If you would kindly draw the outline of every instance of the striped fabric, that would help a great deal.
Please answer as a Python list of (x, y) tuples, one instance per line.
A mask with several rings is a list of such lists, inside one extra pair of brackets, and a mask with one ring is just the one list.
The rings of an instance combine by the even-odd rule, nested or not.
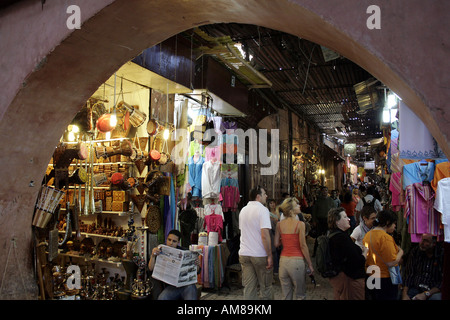
[(443, 240), (443, 231), (440, 227), (440, 217), (438, 212), (433, 208), (434, 204), (435, 193), (429, 184), (424, 185), (421, 183), (414, 183), (406, 187), (405, 192), (405, 217), (408, 222), (408, 232), (410, 233), (412, 242), (420, 242), (421, 234), (428, 233), (437, 236), (439, 241)]

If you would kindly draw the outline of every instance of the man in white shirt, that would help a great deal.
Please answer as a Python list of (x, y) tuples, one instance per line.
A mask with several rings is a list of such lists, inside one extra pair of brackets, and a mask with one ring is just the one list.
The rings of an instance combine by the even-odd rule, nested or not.
[(267, 199), (267, 195), (264, 189), (259, 186), (257, 188), (250, 191), (250, 200), (246, 206), (241, 210), (239, 215), (240, 241), (239, 260), (242, 267), (242, 278), (244, 289), (244, 300), (254, 300), (258, 299), (258, 294), (257, 289), (259, 284), (261, 298), (265, 300), (273, 299), (272, 281), (273, 279), (273, 260), (271, 248), (270, 229), (271, 231), (270, 213), (268, 209), (265, 205)]
[(383, 206), (381, 204), (379, 200), (374, 197), (375, 187), (372, 185), (368, 187), (367, 191), (367, 195), (360, 199), (358, 203), (355, 208), (356, 214), (356, 223), (359, 224), (362, 220), (361, 216), (360, 215), (361, 210), (363, 209), (364, 203), (363, 199), (368, 203), (372, 203), (372, 201), (374, 201), (373, 206), (375, 209), (377, 213), (383, 210)]

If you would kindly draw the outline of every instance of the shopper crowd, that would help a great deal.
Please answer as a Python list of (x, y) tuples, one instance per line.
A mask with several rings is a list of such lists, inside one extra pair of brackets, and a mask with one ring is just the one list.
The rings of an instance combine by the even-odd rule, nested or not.
[[(403, 224), (401, 212), (392, 211), (388, 191), (381, 186), (360, 184), (356, 186), (345, 186), (340, 194), (336, 189), (330, 192), (326, 186), (318, 187), (316, 197), (311, 202), (284, 194), (279, 202), (269, 199), (264, 188), (258, 186), (249, 192), (250, 200), (241, 210), (239, 216), (240, 242), (238, 255), (242, 271), (243, 299), (248, 300), (264, 299), (269, 300), (274, 299), (273, 283), (275, 278), (279, 279), (283, 300), (304, 299), (308, 296), (306, 281), (309, 276), (313, 282), (316, 275), (327, 278), (333, 291), (334, 300), (440, 300), (443, 275), (443, 248), (437, 237), (426, 233), (422, 234), (420, 241), (412, 243), (408, 237), (408, 233), (401, 230), (397, 223)], [(177, 288), (166, 285), (160, 289), (159, 299), (198, 299), (198, 293), (194, 285), (183, 288)], [(172, 230), (167, 240), (167, 245), (179, 248), (179, 242), (182, 236), (178, 231)], [(318, 266), (319, 256), (324, 252), (330, 252), (323, 260), (332, 272), (323, 273)], [(153, 270), (155, 260), (159, 253), (159, 248), (154, 248), (149, 264), (149, 270)], [(314, 239), (313, 251), (310, 255), (307, 243), (308, 238)], [(322, 248), (327, 243), (327, 251)]]
[[(306, 283), (307, 276), (322, 276), (312, 261), (316, 254), (323, 254), (318, 248), (322, 234), (327, 236), (330, 259), (329, 265), (335, 270), (332, 276), (326, 276), (333, 290), (334, 300), (440, 300), (443, 271), (443, 252), (441, 244), (436, 237), (426, 233), (421, 235), (420, 242), (411, 243), (407, 238), (408, 234), (400, 230), (402, 226), (397, 227), (398, 222), (402, 223), (401, 212), (392, 211), (389, 193), (383, 186), (361, 184), (353, 186), (345, 186), (341, 193), (323, 186), (319, 188), (315, 199), (308, 205), (308, 201), (303, 201), (301, 206), (299, 199), (285, 194), (279, 203), (272, 199), (268, 200), (265, 188), (258, 187), (250, 192), (250, 201), (241, 211), (239, 217), (239, 226), (241, 234), (241, 248), (239, 252), (244, 288), (244, 299), (274, 299), (272, 284), (274, 278), (279, 277), (283, 300), (303, 299), (307, 296)], [(306, 241), (308, 237), (315, 239), (311, 256)], [(402, 243), (407, 244), (402, 249)]]

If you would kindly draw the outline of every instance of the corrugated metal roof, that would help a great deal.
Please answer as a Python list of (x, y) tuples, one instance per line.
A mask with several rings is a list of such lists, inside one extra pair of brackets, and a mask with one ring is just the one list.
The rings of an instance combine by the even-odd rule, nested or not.
[[(231, 44), (241, 43), (248, 64), (267, 79), (266, 84), (271, 83), (270, 90), (278, 101), (274, 101), (275, 105), (287, 106), (319, 127), (322, 132), (353, 143), (362, 143), (383, 136), (379, 127), (381, 118), (380, 99), (372, 99), (368, 104), (363, 105), (358, 103), (358, 99), (367, 101), (368, 96), (357, 96), (354, 86), (364, 82), (370, 84), (369, 88), (365, 88), (374, 98), (378, 98), (377, 81), (366, 71), (351, 61), (317, 44), (286, 33), (252, 25), (238, 24), (214, 24), (200, 27), (203, 36), (196, 36), (194, 47), (207, 46), (212, 40), (222, 39), (221, 43)], [(239, 79), (250, 87), (253, 83), (247, 82), (241, 75)], [(246, 74), (250, 76), (249, 70), (245, 70)], [(204, 35), (210, 37), (207, 42)], [(193, 31), (188, 31), (190, 37)]]

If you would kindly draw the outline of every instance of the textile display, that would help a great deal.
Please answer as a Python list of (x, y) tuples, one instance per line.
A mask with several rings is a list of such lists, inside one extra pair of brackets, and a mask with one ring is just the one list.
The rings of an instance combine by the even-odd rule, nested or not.
[(392, 195), (391, 202), (393, 211), (399, 211), (404, 204), (404, 196), (402, 186), (402, 176), (401, 172), (394, 172), (396, 173), (392, 173), (390, 181), (389, 189), (392, 193)]
[(450, 193), (450, 178), (442, 178), (438, 183), (435, 200), (434, 207), (441, 215), (441, 221), (444, 227), (444, 241), (450, 244), (450, 197), (448, 196)]
[(202, 166), (201, 184), (202, 196), (204, 198), (219, 198), (220, 191), (221, 171), (221, 167), (219, 162), (215, 161), (205, 161)]
[(434, 203), (435, 193), (429, 184), (414, 183), (406, 187), (405, 194), (405, 210), (404, 215), (407, 220), (408, 226), (408, 231), (411, 236), (411, 242), (415, 243), (420, 242), (422, 234), (427, 233), (437, 236), (438, 241), (443, 241), (443, 233), (440, 227), (440, 220), (439, 213), (434, 208)]
[(406, 104), (401, 101), (399, 103), (399, 142), (400, 158), (413, 159), (419, 160), (424, 159), (433, 159), (446, 158), (444, 154), (431, 134), (425, 125)]
[(202, 250), (202, 255), (201, 264), (202, 268), (198, 278), (198, 283), (202, 285), (205, 288), (221, 288), (224, 280), (224, 267), (226, 260), (224, 260), (224, 249), (221, 245), (211, 246), (205, 246), (191, 245), (189, 250)]
[(403, 166), (403, 175), (402, 173), (403, 181), (403, 189), (406, 189), (406, 187), (414, 183), (421, 183), (425, 181), (431, 182), (434, 177), (435, 166), (434, 162), (414, 162)]
[(431, 182), (431, 186), (435, 192), (437, 189), (438, 183), (441, 179), (450, 177), (450, 162), (446, 161), (438, 163), (436, 162), (434, 176), (433, 180)]
[(200, 156), (197, 161), (194, 160), (194, 156), (193, 156), (189, 158), (188, 163), (189, 179), (189, 183), (192, 189), (191, 193), (193, 197), (201, 197), (202, 195), (202, 170), (204, 162), (204, 158)]

